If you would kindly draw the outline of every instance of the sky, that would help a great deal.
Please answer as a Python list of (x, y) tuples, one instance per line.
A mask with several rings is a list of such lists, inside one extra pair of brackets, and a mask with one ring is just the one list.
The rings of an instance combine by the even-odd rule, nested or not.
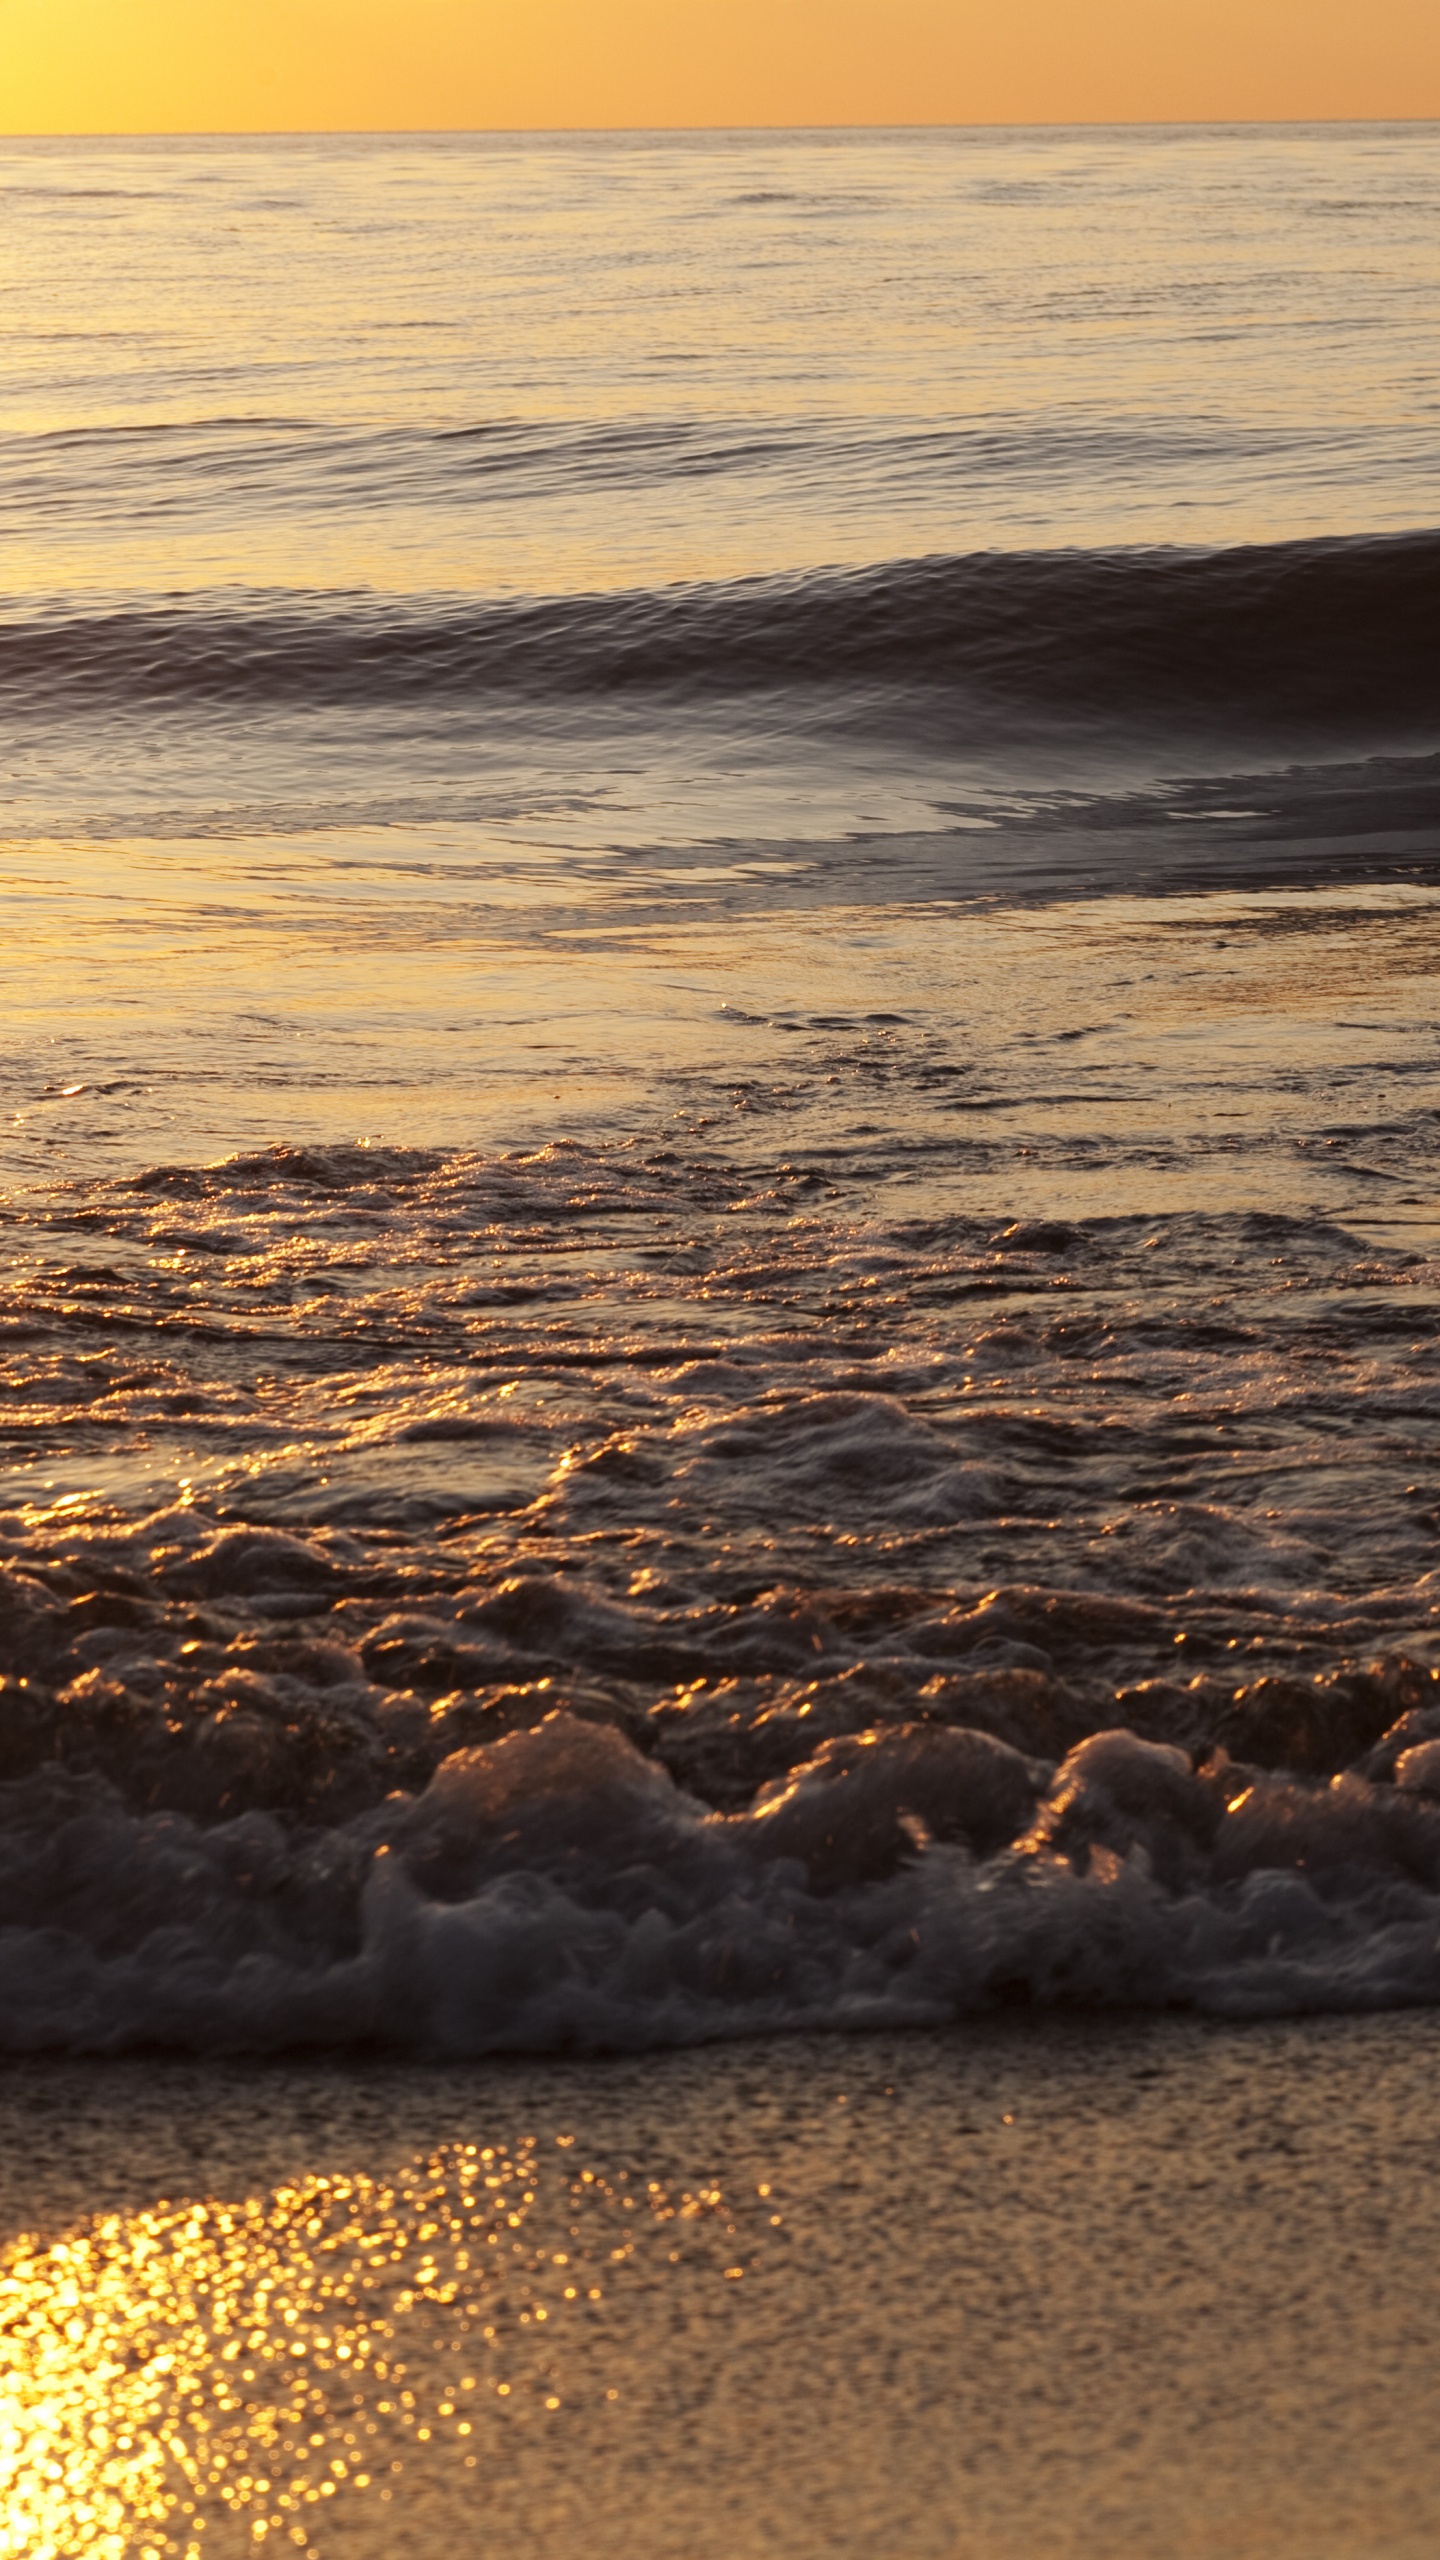
[(997, 0), (0, 0), (0, 133), (97, 132), (1249, 120), (1440, 116), (1440, 0)]

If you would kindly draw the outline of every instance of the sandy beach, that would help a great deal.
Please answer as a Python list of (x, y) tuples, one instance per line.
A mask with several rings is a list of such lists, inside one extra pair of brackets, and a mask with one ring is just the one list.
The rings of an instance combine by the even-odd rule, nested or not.
[[(1405, 2016), (1231, 2027), (1173, 2018), (1007, 2019), (935, 2036), (793, 2039), (628, 2062), (423, 2069), (377, 2064), (40, 2063), (11, 2067), (0, 2122), (11, 2336), (27, 2341), (5, 2384), (22, 2431), (60, 2476), (20, 2488), (38, 2503), (25, 2552), (306, 2550), (323, 2555), (712, 2555), (912, 2554), (970, 2560), (1422, 2560), (1440, 2529), (1440, 2460), (1434, 2445), (1437, 2022)], [(95, 2424), (113, 2429), (109, 2494), (171, 2503), (106, 2540)], [(359, 2226), (382, 2279), (359, 2312), (338, 2275)], [(485, 2177), (500, 2195), (499, 2244), (479, 2245)], [(162, 2331), (171, 2371), (153, 2378)]]

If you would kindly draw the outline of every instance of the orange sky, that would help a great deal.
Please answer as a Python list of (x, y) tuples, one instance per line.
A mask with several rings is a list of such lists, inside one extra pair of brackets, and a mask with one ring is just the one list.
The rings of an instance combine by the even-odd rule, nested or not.
[(1440, 116), (1440, 0), (0, 0), (0, 132), (952, 122)]

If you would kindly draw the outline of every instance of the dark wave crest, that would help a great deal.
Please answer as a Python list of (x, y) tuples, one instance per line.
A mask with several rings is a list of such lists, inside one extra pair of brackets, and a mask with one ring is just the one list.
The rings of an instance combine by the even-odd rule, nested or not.
[(1241, 547), (939, 557), (728, 583), (514, 601), (238, 591), (82, 615), (55, 612), (0, 625), (0, 699), (19, 712), (206, 710), (271, 706), (392, 706), (438, 697), (574, 703), (626, 696), (662, 703), (772, 693), (887, 697), (924, 691), (1000, 727), (1177, 722), (1189, 728), (1376, 724), (1392, 737), (1434, 727), (1440, 703), (1440, 531)]

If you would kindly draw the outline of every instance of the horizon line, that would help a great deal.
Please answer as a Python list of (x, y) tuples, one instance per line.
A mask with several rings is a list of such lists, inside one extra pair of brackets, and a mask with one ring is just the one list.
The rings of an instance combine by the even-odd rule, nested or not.
[(1440, 125), (1440, 109), (1433, 113), (1308, 116), (1002, 118), (927, 120), (720, 123), (512, 125), (337, 125), (96, 127), (0, 129), (0, 142), (23, 141), (193, 140), (260, 141), (295, 139), (431, 139), (616, 138), (627, 136), (790, 134), (887, 134), (1103, 131), (1261, 131)]

